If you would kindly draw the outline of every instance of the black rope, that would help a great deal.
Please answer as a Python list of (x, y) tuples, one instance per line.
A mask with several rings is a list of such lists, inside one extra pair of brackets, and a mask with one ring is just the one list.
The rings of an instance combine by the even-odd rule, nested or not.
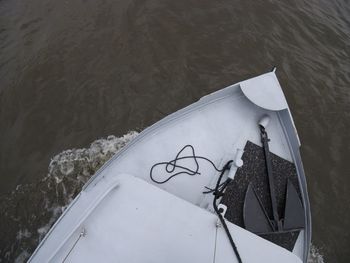
[[(150, 177), (152, 181), (158, 184), (163, 184), (167, 182), (174, 177), (179, 175), (186, 174), (192, 176), (196, 175), (200, 175), (199, 170), (199, 164), (198, 160), (205, 160), (209, 162), (213, 167), (217, 171), (221, 173), (216, 184), (216, 187), (213, 189), (205, 187), (208, 191), (202, 192), (205, 194), (213, 193), (214, 196), (213, 201), (213, 206), (215, 211), (218, 216), (225, 231), (229, 239), (231, 245), (239, 263), (242, 263), (242, 261), (237, 248), (235, 244), (225, 221), (222, 215), (220, 210), (217, 205), (217, 200), (222, 196), (225, 189), (232, 179), (228, 179), (222, 183), (221, 182), (222, 178), (226, 170), (229, 170), (232, 160), (227, 162), (222, 169), (217, 168), (215, 164), (209, 159), (205, 157), (196, 155), (193, 145), (185, 145), (177, 154), (175, 158), (168, 162), (161, 162), (154, 164), (151, 168), (150, 173)], [(154, 169), (159, 166), (165, 166), (165, 170), (168, 174), (172, 174), (167, 178), (165, 180), (161, 181), (156, 180), (153, 176)], [(193, 159), (195, 163), (195, 169), (192, 169), (176, 164), (181, 160), (185, 159)], [(191, 149), (191, 155), (184, 156), (180, 157), (180, 156), (187, 148)], [(173, 174), (172, 173), (178, 168), (183, 170), (178, 172)]]
[[(175, 158), (172, 160), (168, 162), (160, 162), (153, 165), (150, 170), (150, 177), (152, 181), (158, 184), (163, 184), (167, 182), (174, 177), (179, 175), (186, 174), (192, 176), (196, 175), (200, 175), (199, 170), (199, 164), (198, 160), (205, 160), (211, 164), (216, 171), (220, 172), (224, 171), (222, 170), (217, 168), (215, 164), (209, 159), (205, 157), (196, 155), (195, 152), (194, 147), (191, 145), (185, 145), (177, 154)], [(172, 174), (167, 178), (164, 180), (156, 180), (154, 177), (154, 169), (159, 166), (165, 166), (165, 171), (169, 174)], [(185, 159), (193, 159), (195, 163), (195, 169), (190, 169), (190, 168), (179, 165), (178, 166), (178, 161), (183, 160)], [(180, 156), (186, 149), (190, 149), (191, 151), (191, 155), (184, 156)], [(172, 175), (173, 172), (177, 169), (182, 169), (182, 171), (177, 172), (173, 174)], [(209, 190), (213, 192), (213, 189), (207, 189)]]
[[(220, 210), (217, 205), (217, 200), (222, 196), (225, 189), (228, 184), (228, 183), (232, 180), (228, 178), (222, 185), (221, 182), (222, 178), (226, 170), (228, 170), (232, 162), (232, 160), (228, 162), (227, 162), (222, 171), (219, 177), (214, 190), (213, 206), (215, 211), (218, 216), (221, 223), (229, 239), (230, 243), (239, 263), (243, 263), (242, 262), (240, 255), (231, 235), (224, 218), (223, 217)], [(224, 185), (224, 187), (221, 186)]]
[[(219, 190), (226, 188), (226, 187), (230, 181), (231, 180), (226, 180), (226, 181), (220, 184), (219, 186)], [(213, 193), (214, 195), (216, 190), (214, 189), (216, 188), (212, 189), (208, 187), (204, 187), (209, 191), (205, 191), (201, 193), (206, 194)]]

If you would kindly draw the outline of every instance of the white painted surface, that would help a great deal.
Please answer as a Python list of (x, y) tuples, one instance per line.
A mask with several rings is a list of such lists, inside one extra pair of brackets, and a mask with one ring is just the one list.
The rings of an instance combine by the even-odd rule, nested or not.
[[(195, 176), (183, 175), (175, 177), (165, 184), (158, 185), (151, 181), (149, 173), (153, 164), (172, 160), (183, 146), (189, 144), (193, 145), (197, 154), (209, 158), (220, 168), (228, 161), (234, 159), (238, 149), (244, 149), (247, 139), (261, 146), (258, 123), (262, 116), (268, 115), (270, 120), (267, 129), (270, 139), (270, 151), (292, 162), (293, 160), (289, 143), (276, 108), (286, 108), (285, 102), (274, 93), (274, 98), (271, 103), (261, 105), (259, 97), (254, 97), (248, 89), (256, 90), (259, 77), (264, 85), (269, 86), (275, 77), (274, 73), (270, 73), (226, 88), (205, 97), (199, 101), (167, 117), (144, 131), (140, 135), (102, 167), (64, 213), (45, 238), (32, 257), (32, 262), (59, 261), (77, 243), (69, 257), (77, 262), (83, 262), (95, 259), (102, 255), (110, 259), (119, 259), (116, 255), (120, 255), (120, 262), (168, 262), (173, 256), (179, 262), (203, 262), (213, 262), (214, 250), (211, 223), (216, 220), (216, 215), (211, 213), (212, 195), (204, 195), (205, 186), (213, 188), (219, 175), (206, 161), (199, 161), (201, 174)], [(230, 224), (241, 250), (247, 254), (248, 262), (296, 262), (293, 254), (244, 230)], [(232, 250), (229, 243), (218, 231), (218, 242), (222, 243), (216, 254), (218, 262), (232, 262)], [(137, 182), (138, 188), (129, 187), (128, 180), (122, 179), (120, 174), (129, 174), (138, 178)], [(193, 160), (183, 160), (182, 165), (193, 166)], [(251, 261), (250, 256), (255, 254), (260, 256), (260, 261)], [(81, 231), (86, 228), (87, 235), (77, 240)], [(164, 229), (158, 220), (162, 217), (168, 228)], [(279, 256), (288, 258), (282, 261), (272, 261)], [(163, 169), (158, 175), (161, 180), (166, 175)], [(170, 237), (176, 249), (169, 245), (168, 241)], [(269, 260), (261, 260), (265, 256), (272, 256)], [(87, 252), (90, 257), (79, 258)], [(122, 180), (124, 186), (115, 186)], [(157, 245), (161, 247), (160, 251), (154, 250)], [(139, 215), (135, 208), (143, 212)], [(196, 247), (190, 251), (187, 247)], [(202, 261), (211, 257), (210, 261)], [(124, 187), (128, 189), (126, 194)]]
[(288, 105), (284, 96), (283, 92), (281, 88), (274, 72), (271, 72), (266, 74), (253, 78), (247, 80), (240, 83), (241, 88), (246, 97), (250, 100), (255, 104), (265, 109), (276, 111), (282, 110), (288, 108)]
[[(102, 198), (98, 206), (79, 225), (79, 229), (70, 239), (69, 245), (63, 246), (50, 261), (55, 262), (92, 262), (165, 263), (192, 262), (210, 263), (215, 262), (222, 263), (237, 262), (223, 229), (219, 228), (216, 236), (216, 227), (217, 217), (210, 213), (176, 197), (135, 177), (128, 175), (118, 175), (118, 186), (104, 198)], [(237, 243), (243, 262), (257, 263), (262, 262), (302, 262), (297, 257), (288, 251), (250, 233), (243, 229), (228, 223), (231, 232)], [(81, 229), (85, 229), (86, 235), (78, 240)], [(44, 258), (38, 257), (32, 262), (44, 262)], [(53, 247), (60, 240), (52, 240)], [(103, 186), (98, 184), (95, 188), (100, 188)], [(84, 193), (89, 196), (95, 193)], [(250, 253), (253, 248), (255, 253)]]
[[(198, 155), (205, 156), (212, 160), (220, 169), (228, 161), (235, 158), (237, 149), (244, 149), (247, 139), (261, 146), (258, 122), (263, 115), (269, 114), (270, 122), (267, 131), (271, 139), (270, 144), (270, 151), (290, 161), (291, 156), (281, 127), (276, 112), (264, 110), (252, 104), (238, 89), (234, 95), (222, 98), (204, 106), (195, 111), (189, 112), (178, 118), (168, 122), (158, 129), (139, 139), (136, 144), (132, 145), (128, 151), (119, 156), (118, 161), (112, 162), (102, 174), (127, 173), (139, 177), (152, 184), (149, 173), (153, 164), (174, 159), (179, 150), (186, 144), (193, 145)], [(172, 179), (165, 184), (157, 186), (190, 202), (204, 207), (211, 204), (211, 197), (207, 202), (202, 199), (207, 197), (202, 194), (205, 186), (212, 188), (216, 182), (218, 174), (207, 161), (200, 161), (200, 176), (181, 175)], [(155, 169), (157, 179), (162, 180), (168, 176), (163, 170)], [(182, 164), (193, 167), (193, 160), (184, 160)]]
[(304, 250), (304, 242), (305, 230), (301, 230), (299, 233), (298, 237), (295, 244), (293, 251), (293, 254), (297, 255), (299, 258), (303, 258)]

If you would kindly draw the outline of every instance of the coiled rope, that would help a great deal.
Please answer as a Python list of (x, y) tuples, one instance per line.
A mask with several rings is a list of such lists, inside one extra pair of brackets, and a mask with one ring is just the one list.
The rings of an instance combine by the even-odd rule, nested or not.
[[(217, 203), (218, 199), (223, 196), (225, 189), (231, 180), (228, 178), (225, 182), (221, 183), (223, 176), (228, 169), (229, 171), (232, 161), (232, 159), (226, 163), (222, 169), (217, 168), (213, 161), (205, 157), (197, 155), (196, 156), (194, 148), (191, 144), (186, 145), (178, 152), (173, 160), (166, 162), (160, 162), (153, 165), (150, 170), (150, 179), (155, 183), (159, 184), (163, 184), (167, 182), (173, 178), (177, 176), (186, 174), (192, 176), (196, 175), (200, 175), (199, 168), (199, 164), (198, 160), (204, 160), (210, 163), (217, 172), (220, 172), (215, 188), (213, 189), (206, 187), (207, 191), (202, 192), (205, 194), (213, 193), (214, 196), (213, 201), (213, 207), (228, 237), (229, 241), (239, 263), (243, 263), (236, 245), (231, 235), (224, 218), (221, 213), (220, 209), (218, 208)], [(163, 180), (156, 180), (154, 177), (154, 169), (160, 166), (165, 166), (165, 172), (169, 175)], [(178, 161), (186, 159), (193, 159), (195, 164), (195, 170), (178, 164)], [(191, 155), (183, 156), (179, 156), (187, 149), (191, 149)], [(176, 168), (181, 170), (179, 172), (175, 172)]]

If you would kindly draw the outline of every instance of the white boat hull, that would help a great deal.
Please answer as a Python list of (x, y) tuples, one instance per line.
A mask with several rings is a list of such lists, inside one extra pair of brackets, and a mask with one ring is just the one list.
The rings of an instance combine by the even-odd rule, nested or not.
[[(207, 96), (195, 103), (165, 118), (144, 131), (102, 167), (88, 183), (52, 228), (31, 257), (30, 262), (94, 262), (101, 260), (108, 262), (234, 262), (236, 258), (225, 234), (212, 207), (213, 195), (203, 194), (205, 187), (214, 188), (219, 174), (208, 162), (200, 161), (200, 176), (179, 175), (163, 184), (158, 184), (150, 179), (150, 169), (155, 163), (173, 159), (178, 151), (185, 145), (191, 145), (196, 149), (196, 153), (212, 160), (217, 167), (222, 167), (228, 161), (235, 158), (238, 149), (243, 149), (248, 140), (261, 146), (259, 131), (256, 126), (262, 116), (268, 115), (270, 119), (269, 125), (270, 151), (284, 159), (294, 163), (296, 167), (305, 215), (305, 229), (301, 231), (292, 252), (274, 244), (242, 228), (227, 222), (230, 231), (240, 253), (243, 262), (306, 262), (311, 236), (311, 228), (310, 213), (305, 178), (299, 152), (300, 144), (289, 109), (275, 74), (272, 72), (231, 86)], [(156, 170), (155, 179), (162, 181), (167, 176)], [(193, 160), (185, 160), (189, 166), (193, 165)]]

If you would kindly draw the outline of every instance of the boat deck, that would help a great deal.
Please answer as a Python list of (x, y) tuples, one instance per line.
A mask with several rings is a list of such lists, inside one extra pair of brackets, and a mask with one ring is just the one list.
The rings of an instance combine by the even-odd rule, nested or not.
[[(196, 155), (208, 158), (220, 170), (229, 160), (237, 159), (249, 140), (256, 145), (261, 146), (258, 122), (264, 116), (268, 115), (270, 120), (268, 131), (271, 141), (269, 145), (272, 153), (295, 165), (297, 176), (306, 216), (308, 230), (299, 235), (292, 253), (231, 223), (229, 227), (239, 239), (238, 244), (247, 256), (254, 254), (259, 255), (246, 262), (262, 262), (265, 253), (255, 252), (258, 247), (274, 250), (276, 260), (263, 260), (263, 262), (296, 262), (305, 261), (310, 240), (310, 219), (305, 180), (298, 150), (300, 145), (289, 110), (274, 73), (269, 73), (253, 79), (233, 85), (205, 97), (193, 104), (165, 118), (144, 131), (101, 168), (72, 203), (50, 231), (31, 258), (32, 262), (40, 262), (44, 259), (51, 258), (61, 262), (68, 252), (70, 259), (77, 253), (89, 255), (83, 259), (93, 258), (93, 252), (98, 248), (114, 262), (172, 262), (161, 253), (164, 248), (168, 254), (179, 258), (173, 262), (232, 262), (234, 255), (226, 256), (232, 252), (226, 236), (217, 235), (216, 230), (217, 217), (213, 212), (213, 195), (203, 193), (208, 188), (214, 188), (220, 172), (214, 169), (211, 163), (203, 159), (183, 158), (177, 164), (191, 171), (198, 169), (198, 173), (193, 175), (183, 174), (171, 177), (173, 173), (168, 173), (166, 164), (173, 160), (184, 146), (191, 145)], [(183, 237), (187, 235), (195, 237), (183, 245), (171, 238), (167, 239), (173, 226)], [(154, 256), (147, 261), (138, 259), (136, 254), (148, 258), (142, 247), (154, 252)], [(155, 167), (152, 172), (154, 180), (150, 176), (151, 169), (158, 162), (166, 165)], [(96, 235), (96, 239), (83, 237), (82, 229), (86, 229), (87, 237)], [(192, 214), (197, 221), (186, 222)], [(129, 251), (132, 255), (126, 261), (127, 255), (121, 251)], [(194, 153), (184, 151), (180, 154), (188, 156)], [(202, 229), (209, 221), (211, 225), (207, 230)], [(251, 254), (251, 244), (258, 242)], [(187, 258), (181, 258), (183, 253), (190, 253)], [(206, 234), (197, 236), (197, 229)], [(207, 259), (191, 258), (195, 255)], [(225, 247), (231, 250), (218, 252)], [(155, 183), (169, 179), (166, 183)], [(138, 252), (132, 254), (131, 247)], [(74, 241), (81, 249), (75, 248)], [(157, 192), (157, 198), (151, 196)], [(214, 249), (219, 241), (221, 245)], [(217, 259), (213, 261), (213, 252)], [(202, 252), (194, 253), (199, 248)], [(113, 195), (107, 194), (113, 190)], [(136, 210), (145, 212), (139, 214)], [(125, 173), (129, 179), (125, 180)], [(158, 257), (164, 260), (157, 261)]]

